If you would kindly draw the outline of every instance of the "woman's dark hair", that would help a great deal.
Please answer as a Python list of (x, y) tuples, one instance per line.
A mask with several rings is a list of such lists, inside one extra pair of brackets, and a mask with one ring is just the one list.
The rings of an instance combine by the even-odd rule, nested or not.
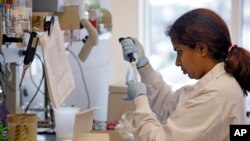
[(166, 35), (170, 36), (172, 43), (177, 44), (183, 44), (188, 46), (194, 49), (197, 43), (203, 43), (207, 45), (210, 53), (211, 57), (220, 62), (225, 61), (225, 70), (233, 75), (239, 83), (245, 94), (247, 94), (247, 91), (250, 91), (250, 53), (242, 47), (238, 47), (237, 45), (233, 45), (232, 49), (228, 50), (232, 46), (230, 34), (227, 26), (223, 19), (217, 14), (211, 10), (203, 8), (199, 8), (188, 12), (183, 15), (174, 22), (172, 26), (168, 27), (167, 32), (166, 30)]

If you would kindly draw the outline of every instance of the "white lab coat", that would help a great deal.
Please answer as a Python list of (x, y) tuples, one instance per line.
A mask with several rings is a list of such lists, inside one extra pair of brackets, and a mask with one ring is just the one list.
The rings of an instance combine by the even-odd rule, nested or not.
[[(183, 87), (175, 92), (173, 92), (169, 86), (163, 81), (162, 77), (158, 72), (154, 71), (150, 64), (148, 64), (139, 70), (141, 77), (147, 88), (148, 99), (150, 107), (153, 112), (146, 112), (147, 106), (145, 108), (145, 112), (143, 111), (135, 112), (133, 118), (133, 132), (136, 141), (229, 141), (229, 128), (231, 124), (246, 124), (246, 117), (243, 91), (233, 76), (224, 71), (224, 63), (219, 63), (214, 68), (198, 81), (195, 85)], [(137, 101), (144, 97), (145, 98), (147, 96), (138, 96)]]

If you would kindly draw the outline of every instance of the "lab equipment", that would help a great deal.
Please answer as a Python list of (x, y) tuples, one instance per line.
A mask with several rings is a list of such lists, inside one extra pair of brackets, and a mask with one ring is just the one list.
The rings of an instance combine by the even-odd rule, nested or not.
[(0, 4), (0, 10), (1, 24), (1, 36), (3, 32), (4, 34), (6, 30), (5, 27), (5, 8), (4, 4)]
[(7, 118), (8, 122), (8, 141), (37, 141), (37, 121), (38, 119), (36, 114), (9, 114)]
[(8, 43), (8, 45), (12, 43), (12, 42), (19, 43), (23, 42), (23, 39), (22, 38), (10, 37), (9, 37), (5, 34), (3, 34), (2, 37), (2, 43), (3, 45), (7, 45)]
[(19, 86), (20, 87), (24, 78), (25, 73), (28, 68), (32, 62), (34, 58), (36, 50), (37, 45), (39, 38), (37, 37), (37, 33), (35, 32), (31, 32), (30, 34), (30, 38), (28, 44), (27, 49), (25, 53), (24, 61), (23, 70), (20, 83)]
[(129, 61), (128, 54), (132, 53), (136, 53), (137, 57), (135, 58), (137, 58), (136, 65), (137, 68), (140, 68), (147, 64), (148, 60), (148, 59), (145, 55), (143, 48), (139, 41), (135, 38), (128, 37), (124, 39), (123, 38), (122, 42), (120, 42), (122, 46), (124, 59), (127, 61)]
[(32, 1), (33, 3), (32, 7), (34, 12), (64, 12), (64, 8), (65, 2), (64, 0), (34, 0)]
[[(133, 62), (136, 61), (136, 60), (133, 53), (131, 52), (132, 53), (128, 53), (127, 55), (129, 59), (129, 62)], [(122, 41), (125, 41), (123, 40), (127, 38), (119, 38), (119, 40), (120, 44)], [(127, 44), (129, 45), (133, 45), (133, 40), (130, 40), (132, 41)]]
[(120, 120), (119, 119), (119, 123), (116, 125), (115, 130), (118, 131), (118, 132), (121, 136), (124, 141), (134, 141), (133, 130), (132, 126), (132, 122), (133, 112), (131, 111), (127, 111), (123, 113)]
[(46, 21), (46, 17), (44, 17), (44, 31), (47, 31), (48, 32), (48, 36), (50, 36), (51, 35), (54, 23), (54, 16), (51, 16), (50, 20)]
[[(127, 56), (132, 68), (133, 68), (134, 75), (135, 79), (135, 81), (138, 81), (138, 77), (139, 79), (136, 66), (136, 58), (134, 57), (134, 53), (130, 52), (132, 53), (128, 53)], [(126, 45), (133, 46), (134, 44), (132, 38), (129, 43), (129, 41), (127, 42), (128, 44)], [(127, 38), (119, 38), (119, 42), (122, 43), (124, 40), (125, 39)], [(135, 47), (134, 49), (136, 49)]]
[(85, 27), (88, 32), (88, 36), (78, 56), (81, 60), (82, 61), (84, 62), (87, 58), (90, 52), (94, 45), (95, 46), (98, 42), (98, 33), (97, 31), (89, 21), (88, 19), (82, 19), (80, 22), (83, 27)]
[(55, 124), (56, 136), (57, 140), (72, 140), (73, 138), (73, 132), (75, 120), (76, 115), (80, 110), (80, 108), (76, 107), (59, 107), (54, 109), (55, 119)]

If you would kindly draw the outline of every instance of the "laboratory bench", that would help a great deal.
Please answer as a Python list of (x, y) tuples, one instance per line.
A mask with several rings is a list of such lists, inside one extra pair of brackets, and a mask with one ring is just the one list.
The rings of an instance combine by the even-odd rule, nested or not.
[[(123, 141), (122, 137), (120, 135), (117, 131), (111, 130), (109, 131), (92, 131), (89, 133), (105, 133), (109, 134), (109, 137), (110, 141)], [(43, 134), (38, 134), (37, 137), (37, 141), (56, 141), (56, 137), (55, 133), (45, 133)]]
[(54, 129), (50, 128), (38, 128), (37, 131), (37, 141), (56, 141), (56, 133)]
[(56, 135), (53, 133), (47, 133), (45, 134), (38, 134), (37, 137), (37, 141), (56, 141)]

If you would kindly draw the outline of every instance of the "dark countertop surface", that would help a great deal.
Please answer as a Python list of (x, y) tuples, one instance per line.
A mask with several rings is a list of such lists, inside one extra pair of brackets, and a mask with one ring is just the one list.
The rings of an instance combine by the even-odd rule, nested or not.
[(54, 134), (48, 133), (50, 134), (38, 134), (37, 137), (37, 141), (56, 141), (56, 137), (55, 134)]
[(56, 135), (54, 130), (50, 128), (45, 128), (43, 129), (41, 128), (38, 129), (37, 137), (37, 141), (56, 141)]

